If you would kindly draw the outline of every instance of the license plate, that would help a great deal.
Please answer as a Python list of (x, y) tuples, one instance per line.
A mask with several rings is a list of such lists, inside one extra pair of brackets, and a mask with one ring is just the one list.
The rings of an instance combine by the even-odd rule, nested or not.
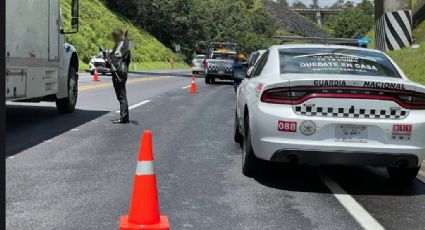
[(218, 74), (222, 75), (223, 73), (224, 75), (224, 71), (218, 71)]
[(366, 126), (346, 125), (337, 125), (336, 128), (336, 141), (341, 142), (355, 142), (366, 143), (367, 141), (368, 131)]

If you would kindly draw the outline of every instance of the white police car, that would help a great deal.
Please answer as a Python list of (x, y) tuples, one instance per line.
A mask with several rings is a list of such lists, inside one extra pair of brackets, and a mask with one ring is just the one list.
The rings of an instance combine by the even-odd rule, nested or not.
[(378, 51), (348, 46), (328, 45), (282, 45), (271, 47), (255, 65), (249, 79), (244, 80), (238, 90), (235, 123), (235, 141), (243, 144), (243, 174), (252, 175), (260, 169), (259, 159), (276, 162), (286, 162), (319, 165), (353, 165), (386, 166), (392, 179), (411, 180), (416, 177), (425, 156), (425, 87), (409, 80), (402, 71), (388, 56)]

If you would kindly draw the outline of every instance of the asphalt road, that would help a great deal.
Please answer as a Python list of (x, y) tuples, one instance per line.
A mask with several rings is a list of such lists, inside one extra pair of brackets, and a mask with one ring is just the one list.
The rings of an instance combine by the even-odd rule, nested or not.
[(148, 129), (153, 131), (159, 196), (162, 214), (169, 217), (172, 229), (396, 229), (425, 229), (425, 171), (411, 184), (399, 185), (393, 183), (383, 169), (363, 167), (318, 167), (269, 164), (266, 170), (255, 178), (244, 177), (241, 173), (241, 149), (233, 141), (233, 128), (235, 95), (230, 84), (205, 85), (202, 79), (198, 80), (199, 93), (194, 95), (188, 93), (186, 87), (190, 82), (189, 71), (162, 71), (131, 75), (128, 87), (130, 105), (137, 105), (130, 111), (131, 125), (112, 125), (111, 120), (117, 118), (118, 105), (108, 76), (101, 76), (101, 83), (92, 83), (88, 75), (82, 74), (78, 107), (74, 114), (59, 115), (52, 104), (22, 105), (11, 104), (7, 106), (7, 228), (13, 229), (117, 229), (119, 216), (127, 213), (140, 138), (142, 131)]

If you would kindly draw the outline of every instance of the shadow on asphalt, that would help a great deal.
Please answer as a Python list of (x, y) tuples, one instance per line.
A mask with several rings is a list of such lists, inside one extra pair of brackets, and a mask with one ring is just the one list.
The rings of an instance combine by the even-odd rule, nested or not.
[(307, 192), (320, 193), (331, 193), (327, 188), (321, 181), (317, 174), (317, 168), (312, 166), (302, 165), (293, 165), (281, 163), (276, 163), (262, 162), (262, 169), (257, 174), (254, 178), (257, 182), (265, 186), (272, 188), (289, 191)]
[(346, 167), (335, 166), (331, 167), (326, 167), (326, 170), (331, 177), (339, 183), (348, 192), (353, 195), (364, 195), (397, 196), (416, 196), (425, 194), (425, 183), (418, 179), (416, 179), (411, 182), (402, 183), (391, 180), (385, 168), (361, 167)]
[(69, 114), (62, 114), (58, 113), (55, 107), (41, 106), (11, 105), (6, 105), (6, 120), (7, 124), (6, 139), (6, 155), (9, 156), (14, 155), (29, 148), (63, 133), (106, 114), (109, 111), (97, 111), (77, 110), (73, 113)]
[(224, 81), (216, 80), (214, 84), (212, 84), (212, 86), (217, 85), (232, 85), (233, 87), (234, 83), (230, 81)]
[(326, 166), (317, 167), (304, 165), (296, 165), (272, 163), (266, 163), (261, 172), (257, 174), (254, 178), (258, 183), (268, 187), (282, 190), (303, 192), (324, 193), (330, 193), (330, 192), (320, 178), (319, 172), (322, 170), (328, 174), (333, 179), (350, 195), (368, 195), (391, 196), (417, 196), (425, 194), (425, 183), (418, 179), (408, 183), (398, 183), (390, 179), (384, 168), (360, 167)]

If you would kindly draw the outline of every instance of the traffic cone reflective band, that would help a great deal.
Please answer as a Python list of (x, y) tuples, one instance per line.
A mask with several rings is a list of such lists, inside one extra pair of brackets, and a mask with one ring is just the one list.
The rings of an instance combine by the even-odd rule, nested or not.
[(97, 70), (96, 68), (93, 76), (93, 81), (97, 81), (95, 82), (100, 81), (99, 79), (99, 75)]
[(154, 171), (154, 165), (152, 137), (152, 131), (145, 131), (142, 138), (136, 172), (134, 179), (133, 191), (130, 203), (129, 216), (122, 216), (120, 220), (120, 230), (169, 230), (168, 218), (165, 216), (160, 216), (156, 179)]
[(195, 81), (195, 77), (193, 74), (192, 79), (191, 86), (189, 92), (190, 93), (197, 93), (197, 89)]

